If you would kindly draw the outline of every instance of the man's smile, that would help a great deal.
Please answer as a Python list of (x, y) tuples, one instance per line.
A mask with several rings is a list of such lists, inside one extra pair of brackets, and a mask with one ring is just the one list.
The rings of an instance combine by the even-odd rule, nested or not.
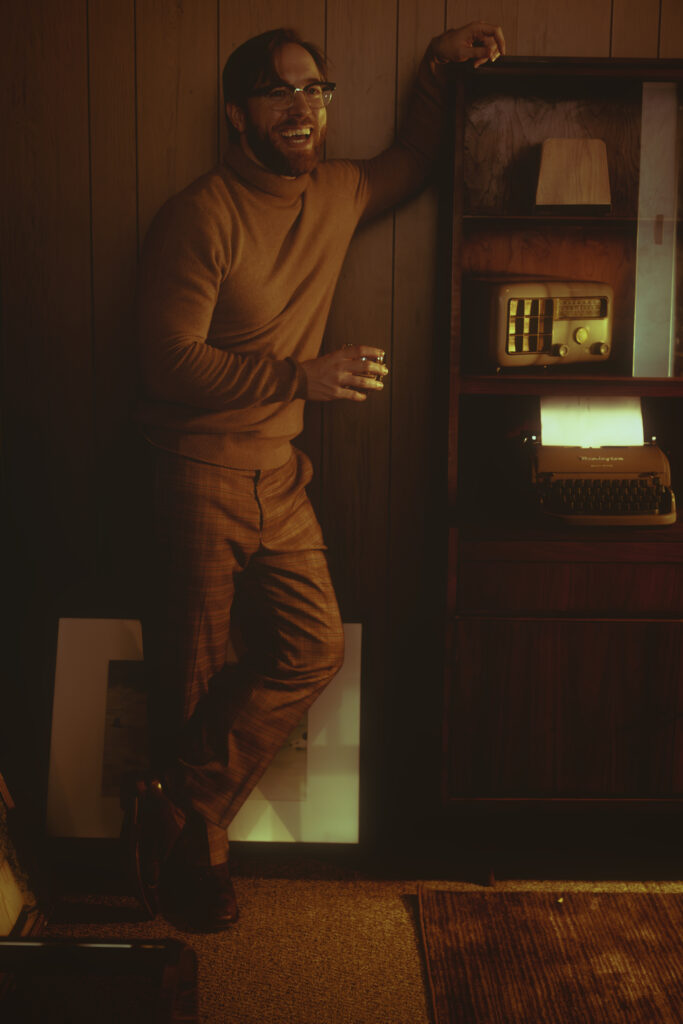
[(312, 138), (314, 129), (310, 126), (289, 126), (279, 130), (280, 137), (287, 143), (298, 144), (306, 143)]

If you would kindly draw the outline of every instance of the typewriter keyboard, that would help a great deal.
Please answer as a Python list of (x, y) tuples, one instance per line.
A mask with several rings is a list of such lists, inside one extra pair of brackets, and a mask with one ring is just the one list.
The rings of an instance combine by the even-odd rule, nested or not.
[(672, 492), (655, 476), (622, 479), (606, 478), (555, 478), (551, 480), (537, 480), (536, 491), (542, 510), (550, 514), (568, 516), (656, 516), (670, 513), (672, 508)]

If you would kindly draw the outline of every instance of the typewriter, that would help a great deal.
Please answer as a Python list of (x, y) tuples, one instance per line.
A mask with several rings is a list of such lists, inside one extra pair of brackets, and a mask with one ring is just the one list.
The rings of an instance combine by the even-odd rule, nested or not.
[(676, 506), (671, 484), (669, 462), (664, 453), (654, 443), (638, 446), (589, 448), (534, 445), (532, 463), (532, 487), (538, 506), (543, 513), (576, 525), (589, 526), (652, 526), (673, 524), (676, 520)]

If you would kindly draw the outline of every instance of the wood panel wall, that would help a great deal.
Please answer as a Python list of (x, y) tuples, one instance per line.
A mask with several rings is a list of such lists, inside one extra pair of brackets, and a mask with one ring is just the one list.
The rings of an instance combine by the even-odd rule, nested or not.
[[(160, 203), (215, 163), (225, 142), (219, 72), (228, 53), (248, 36), (279, 24), (291, 24), (327, 49), (338, 89), (330, 115), (328, 156), (368, 157), (390, 142), (420, 57), (431, 35), (482, 15), (503, 24), (511, 54), (683, 57), (681, 0), (576, 0), (570, 5), (532, 0), (297, 0), (193, 0), (189, 3), (155, 0), (37, 0), (0, 6), (2, 64), (1, 263), (3, 532), (9, 611), (5, 690), (14, 697), (1, 721), (11, 766), (40, 794), (46, 769), (55, 617), (66, 615), (125, 615), (137, 613), (135, 524), (139, 503), (139, 477), (128, 414), (135, 387), (131, 309), (139, 244)], [(390, 386), (366, 403), (310, 408), (303, 442), (318, 470), (312, 492), (325, 529), (344, 618), (364, 623), (363, 832), (370, 837), (378, 820), (404, 822), (406, 804), (437, 791), (430, 784), (438, 723), (444, 568), (446, 351), (439, 239), (444, 220), (434, 185), (412, 203), (363, 230), (354, 241), (340, 281), (325, 343), (330, 350), (352, 339), (383, 345), (389, 354)]]

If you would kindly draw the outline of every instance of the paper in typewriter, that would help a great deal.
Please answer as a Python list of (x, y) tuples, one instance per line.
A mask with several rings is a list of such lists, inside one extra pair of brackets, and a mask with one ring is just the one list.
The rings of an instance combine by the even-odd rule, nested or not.
[(644, 434), (640, 397), (585, 397), (543, 396), (540, 402), (541, 424), (541, 442), (543, 446), (569, 446), (590, 448), (608, 446), (643, 446)]

